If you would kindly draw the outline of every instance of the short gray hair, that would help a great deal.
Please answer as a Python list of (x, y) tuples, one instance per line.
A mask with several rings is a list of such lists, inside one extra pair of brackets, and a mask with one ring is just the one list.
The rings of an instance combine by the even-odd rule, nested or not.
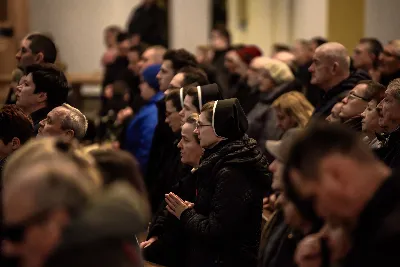
[(73, 130), (74, 132), (74, 136), (79, 140), (83, 139), (86, 134), (87, 129), (88, 127), (88, 123), (86, 118), (84, 114), (78, 109), (73, 107), (68, 104), (65, 103), (61, 106), (69, 111), (65, 116), (63, 120), (62, 119), (61, 128), (64, 130)]
[(397, 79), (392, 80), (389, 84), (387, 88), (387, 90), (393, 90), (394, 92), (394, 96), (396, 99), (396, 100), (400, 102), (400, 78), (395, 78)]

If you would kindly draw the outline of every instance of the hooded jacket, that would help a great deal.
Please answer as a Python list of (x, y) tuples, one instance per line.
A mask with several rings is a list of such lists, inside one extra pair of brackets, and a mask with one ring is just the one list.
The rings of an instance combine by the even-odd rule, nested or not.
[(340, 101), (344, 94), (354, 88), (357, 84), (359, 82), (363, 80), (369, 80), (372, 78), (365, 71), (361, 70), (357, 70), (351, 73), (349, 77), (341, 82), (325, 93), (322, 100), (320, 105), (315, 109), (312, 118), (317, 118), (318, 117), (324, 119), (330, 114), (331, 110), (336, 103)]
[(211, 149), (205, 151), (204, 157), (196, 173), (197, 179), (197, 196), (193, 209), (188, 209), (183, 212), (180, 219), (184, 225), (190, 241), (188, 256), (188, 266), (256, 266), (262, 216), (262, 198), (269, 185), (266, 167), (267, 163), (265, 158), (256, 148), (256, 141), (245, 136), (235, 141), (224, 140)]

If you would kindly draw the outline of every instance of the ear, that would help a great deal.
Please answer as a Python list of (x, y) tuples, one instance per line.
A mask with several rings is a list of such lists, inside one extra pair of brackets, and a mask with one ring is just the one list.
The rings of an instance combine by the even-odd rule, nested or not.
[(39, 102), (43, 102), (47, 101), (47, 93), (43, 92), (39, 92), (41, 93), (38, 93), (38, 100)]
[(339, 66), (338, 62), (334, 62), (332, 69), (332, 73), (336, 73), (339, 68)]
[(18, 149), (21, 145), (20, 139), (16, 137), (14, 137), (11, 142), (12, 146), (12, 150), (14, 151)]
[(65, 134), (69, 139), (73, 139), (74, 137), (74, 131), (71, 129), (70, 129), (66, 131)]
[(349, 162), (348, 158), (341, 156), (343, 155), (337, 154), (333, 154), (326, 157), (321, 162), (321, 173), (324, 177), (322, 178), (327, 179), (327, 181), (332, 185), (337, 185), (343, 188), (347, 182), (348, 181), (347, 177), (346, 172), (349, 168), (354, 168), (354, 166), (349, 166)]
[(35, 59), (36, 63), (40, 63), (44, 61), (44, 54), (41, 52), (40, 52), (36, 54)]

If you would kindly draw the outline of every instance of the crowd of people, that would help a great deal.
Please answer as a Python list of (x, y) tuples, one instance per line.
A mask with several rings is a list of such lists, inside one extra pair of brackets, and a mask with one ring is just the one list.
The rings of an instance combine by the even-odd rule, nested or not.
[[(210, 32), (210, 45), (199, 45), (195, 55), (184, 49), (168, 49), (158, 44), (146, 46), (132, 24), (128, 33), (112, 25), (103, 32), (107, 49), (101, 60), (104, 70), (98, 117), (95, 124), (96, 134), (88, 138), (89, 119), (68, 101), (69, 84), (64, 72), (55, 66), (57, 50), (53, 39), (42, 33), (31, 33), (22, 40), (16, 57), (18, 64), (7, 103), (0, 109), (0, 168), (2, 177), (1, 266), (36, 267), (135, 267), (147, 265), (204, 267), (209, 266), (299, 267), (340, 266), (397, 266), (397, 244), (400, 240), (400, 187), (397, 169), (400, 165), (400, 108), (400, 40), (395, 40), (383, 45), (375, 38), (361, 38), (355, 49), (319, 37), (297, 40), (292, 45), (275, 45), (272, 54), (266, 55), (254, 44), (232, 45), (228, 29), (216, 27)], [(349, 57), (348, 49), (355, 50)]]

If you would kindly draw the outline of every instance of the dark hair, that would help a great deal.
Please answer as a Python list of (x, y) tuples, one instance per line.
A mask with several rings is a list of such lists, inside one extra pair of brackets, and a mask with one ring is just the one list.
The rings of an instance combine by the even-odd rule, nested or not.
[(277, 53), (278, 52), (284, 52), (282, 51), (290, 52), (291, 50), (289, 46), (285, 44), (277, 43), (273, 45), (273, 51)]
[(25, 70), (25, 75), (31, 74), (33, 82), (36, 88), (34, 93), (46, 92), (47, 96), (47, 107), (53, 108), (61, 105), (67, 101), (68, 94), (69, 88), (67, 80), (63, 72), (57, 69), (54, 65), (50, 64), (43, 64), (41, 65), (37, 64), (28, 66)]
[(199, 104), (198, 91), (197, 86), (192, 86), (190, 87), (189, 87), (186, 94), (192, 97), (192, 104), (200, 114), (200, 108)]
[(191, 66), (185, 66), (178, 71), (178, 73), (183, 73), (184, 75), (183, 86), (187, 86), (196, 83), (201, 86), (204, 85), (209, 84), (209, 81), (207, 75), (203, 69)]
[(172, 67), (174, 71), (174, 74), (177, 74), (178, 70), (186, 66), (191, 66), (196, 67), (197, 63), (194, 55), (184, 49), (171, 49), (173, 50), (168, 50), (165, 54), (163, 58), (163, 60), (170, 60), (172, 63)]
[(139, 45), (133, 45), (135, 46), (131, 46), (129, 50), (129, 51), (133, 52), (137, 52), (139, 55), (140, 57), (144, 51), (145, 50), (143, 46)]
[(146, 193), (146, 189), (140, 170), (138, 163), (132, 155), (126, 151), (109, 149), (100, 149), (102, 148), (90, 151), (90, 153), (94, 158), (96, 160), (97, 166), (102, 175), (104, 184), (107, 185), (118, 180), (124, 180), (129, 182), (138, 192), (142, 193)]
[(314, 121), (306, 129), (293, 143), (290, 149), (285, 167), (289, 170), (296, 169), (308, 179), (316, 179), (320, 161), (329, 154), (338, 153), (349, 155), (355, 160), (359, 160), (361, 162), (367, 162), (374, 158), (373, 154), (362, 140), (359, 134), (345, 125), (328, 123), (324, 121)]
[(228, 45), (232, 44), (231, 43), (231, 36), (229, 31), (226, 27), (222, 26), (216, 26), (211, 30), (217, 32), (223, 37), (227, 40)]
[(106, 27), (104, 31), (106, 32), (110, 32), (116, 34), (117, 34), (121, 32), (121, 28), (119, 26), (113, 25), (109, 25), (111, 26)]
[(378, 39), (374, 38), (364, 37), (366, 38), (361, 38), (359, 42), (360, 43), (362, 44), (365, 43), (369, 45), (369, 52), (375, 55), (375, 59), (373, 63), (373, 67), (375, 68), (378, 66), (379, 62), (379, 56), (382, 51), (383, 51), (383, 47), (381, 42)]
[[(192, 124), (196, 126), (197, 122), (198, 122), (199, 116), (197, 113), (192, 113), (187, 119), (185, 123)], [(193, 135), (197, 143), (200, 144), (200, 141), (197, 134), (193, 132)]]
[(52, 39), (42, 34), (30, 34), (26, 39), (30, 41), (31, 41), (29, 48), (33, 51), (31, 52), (35, 54), (42, 53), (43, 55), (43, 61), (46, 63), (54, 63), (56, 59), (57, 55), (57, 50), (55, 45)]
[(368, 100), (368, 101), (375, 100), (379, 103), (384, 97), (384, 95), (386, 88), (382, 84), (375, 82), (371, 80), (363, 80), (357, 83), (359, 84), (363, 84), (367, 85), (366, 91), (364, 97), (364, 98)]
[(116, 38), (117, 43), (120, 43), (128, 39), (129, 39), (129, 37), (128, 33), (124, 32), (119, 32)]
[(30, 139), (33, 135), (34, 130), (33, 129), (33, 123), (31, 118), (23, 112), (21, 108), (20, 108), (15, 105), (4, 105), (0, 110), (0, 138), (6, 146), (15, 137), (19, 139), (21, 144), (22, 145)]
[[(180, 93), (180, 89), (173, 89), (171, 90), (170, 90), (168, 94), (167, 94), (165, 98), (165, 102), (168, 101), (172, 101), (173, 105), (179, 113), (182, 109), (183, 108), (181, 104)], [(186, 95), (185, 88), (183, 88), (184, 92), (183, 91), (184, 96)]]
[(201, 113), (205, 112), (206, 117), (209, 122), (213, 121), (212, 120), (214, 104), (215, 104), (215, 101), (210, 101), (212, 102), (209, 102), (204, 105), (203, 106), (201, 110)]
[(317, 45), (317, 47), (321, 46), (323, 44), (327, 43), (328, 41), (327, 39), (319, 36), (315, 36), (317, 37), (313, 37), (311, 40), (311, 42), (315, 42)]

